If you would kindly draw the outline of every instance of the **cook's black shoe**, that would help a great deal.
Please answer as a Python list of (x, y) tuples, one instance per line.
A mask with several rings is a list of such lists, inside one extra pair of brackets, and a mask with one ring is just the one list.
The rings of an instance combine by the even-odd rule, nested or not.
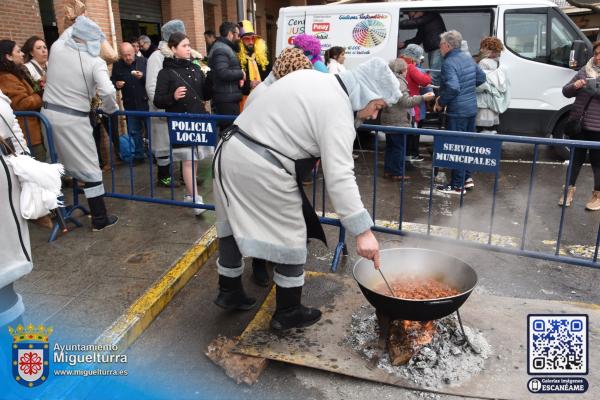
[(278, 286), (276, 288), (276, 310), (271, 319), (270, 325), (273, 330), (279, 331), (294, 328), (301, 328), (310, 326), (319, 321), (322, 315), (320, 310), (303, 306), (301, 302), (302, 287), (285, 288)]
[(214, 302), (217, 306), (227, 310), (249, 310), (256, 306), (256, 300), (246, 295), (242, 284), (241, 277), (232, 278), (221, 275), (219, 275), (219, 293)]

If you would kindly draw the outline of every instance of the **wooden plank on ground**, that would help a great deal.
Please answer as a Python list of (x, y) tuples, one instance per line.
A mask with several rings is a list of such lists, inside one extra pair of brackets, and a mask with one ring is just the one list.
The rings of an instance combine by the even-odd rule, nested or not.
[(268, 364), (267, 358), (256, 357), (232, 353), (231, 351), (238, 342), (239, 338), (231, 339), (220, 335), (208, 345), (206, 353), (209, 359), (222, 368), (229, 377), (235, 380), (238, 384), (243, 383), (250, 385), (255, 383)]

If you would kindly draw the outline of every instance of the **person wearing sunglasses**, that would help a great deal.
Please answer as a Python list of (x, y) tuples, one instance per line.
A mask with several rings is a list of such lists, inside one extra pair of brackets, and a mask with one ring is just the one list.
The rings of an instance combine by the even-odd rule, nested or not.
[(242, 89), (244, 95), (240, 104), (240, 111), (242, 111), (246, 100), (251, 91), (258, 86), (261, 82), (265, 80), (271, 69), (268, 58), (267, 46), (265, 41), (261, 36), (256, 35), (251, 22), (247, 20), (244, 20), (239, 23), (240, 31), (240, 48), (237, 54), (242, 68), (246, 74), (247, 78)]

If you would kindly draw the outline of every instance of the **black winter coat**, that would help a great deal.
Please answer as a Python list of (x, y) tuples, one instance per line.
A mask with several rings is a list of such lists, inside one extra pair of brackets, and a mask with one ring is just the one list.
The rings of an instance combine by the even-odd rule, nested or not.
[[(189, 60), (170, 58), (165, 58), (163, 64), (163, 68), (159, 73), (157, 78), (156, 89), (153, 103), (159, 109), (163, 109), (168, 112), (183, 113), (202, 114), (206, 113), (203, 105), (205, 77), (200, 68)], [(179, 100), (175, 100), (174, 95), (176, 89), (181, 86), (185, 86), (187, 90), (185, 97)]]
[[(115, 86), (117, 81), (125, 81), (125, 86), (121, 89), (116, 89), (122, 91), (124, 106), (125, 110), (148, 111), (148, 98), (145, 87), (146, 79), (147, 62), (146, 58), (136, 56), (133, 64), (127, 65), (122, 59), (113, 65), (111, 80)], [(141, 79), (136, 78), (130, 73), (134, 70), (141, 71), (143, 75)]]
[(440, 34), (446, 32), (446, 28), (442, 17), (436, 12), (426, 12), (422, 17), (400, 21), (399, 25), (399, 29), (406, 30), (413, 29), (417, 29), (417, 33), (415, 37), (405, 41), (405, 45), (412, 44), (418, 44), (423, 46), (425, 52), (430, 52), (439, 48)]
[(583, 127), (587, 130), (596, 132), (600, 132), (600, 92), (589, 84), (585, 87), (579, 90), (575, 89), (574, 82), (581, 79), (591, 78), (586, 71), (586, 67), (584, 67), (563, 87), (562, 92), (565, 97), (569, 98), (576, 97), (573, 107), (570, 114), (571, 118), (576, 119), (580, 118), (590, 97), (594, 96), (591, 100), (584, 118)]
[(146, 50), (140, 49), (140, 51), (143, 57), (147, 59), (156, 51), (158, 50), (157, 46), (153, 44), (151, 44), (147, 51)]
[(239, 85), (240, 81), (243, 77), (243, 73), (235, 50), (235, 45), (229, 41), (223, 38), (218, 38), (211, 48), (208, 59), (208, 63), (211, 70), (211, 75), (213, 83), (212, 90), (212, 101), (215, 103), (228, 103), (239, 102), (242, 98), (242, 90)]

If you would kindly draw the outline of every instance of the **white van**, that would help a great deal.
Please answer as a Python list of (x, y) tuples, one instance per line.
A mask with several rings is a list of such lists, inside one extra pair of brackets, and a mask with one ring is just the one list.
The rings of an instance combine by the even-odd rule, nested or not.
[(397, 43), (414, 37), (416, 30), (399, 30), (399, 21), (406, 18), (409, 11), (438, 12), (443, 19), (447, 30), (455, 29), (462, 33), (469, 46), (469, 51), (474, 55), (478, 52), (480, 40), (484, 37), (492, 35), (500, 38), (506, 47), (499, 61), (511, 80), (512, 98), (509, 110), (501, 116), (501, 132), (534, 136), (547, 136), (562, 137), (562, 127), (573, 100), (563, 97), (561, 90), (576, 72), (568, 66), (582, 67), (592, 54), (590, 42), (571, 20), (553, 2), (542, 0), (446, 0), (442, 1), (418, 1), (342, 4), (282, 8), (279, 14), (277, 40), (277, 54), (292, 43), (294, 36), (302, 33), (313, 34), (319, 38), (324, 50), (334, 46), (346, 47), (346, 65), (351, 68), (372, 56), (378, 56), (390, 61), (397, 56)]

